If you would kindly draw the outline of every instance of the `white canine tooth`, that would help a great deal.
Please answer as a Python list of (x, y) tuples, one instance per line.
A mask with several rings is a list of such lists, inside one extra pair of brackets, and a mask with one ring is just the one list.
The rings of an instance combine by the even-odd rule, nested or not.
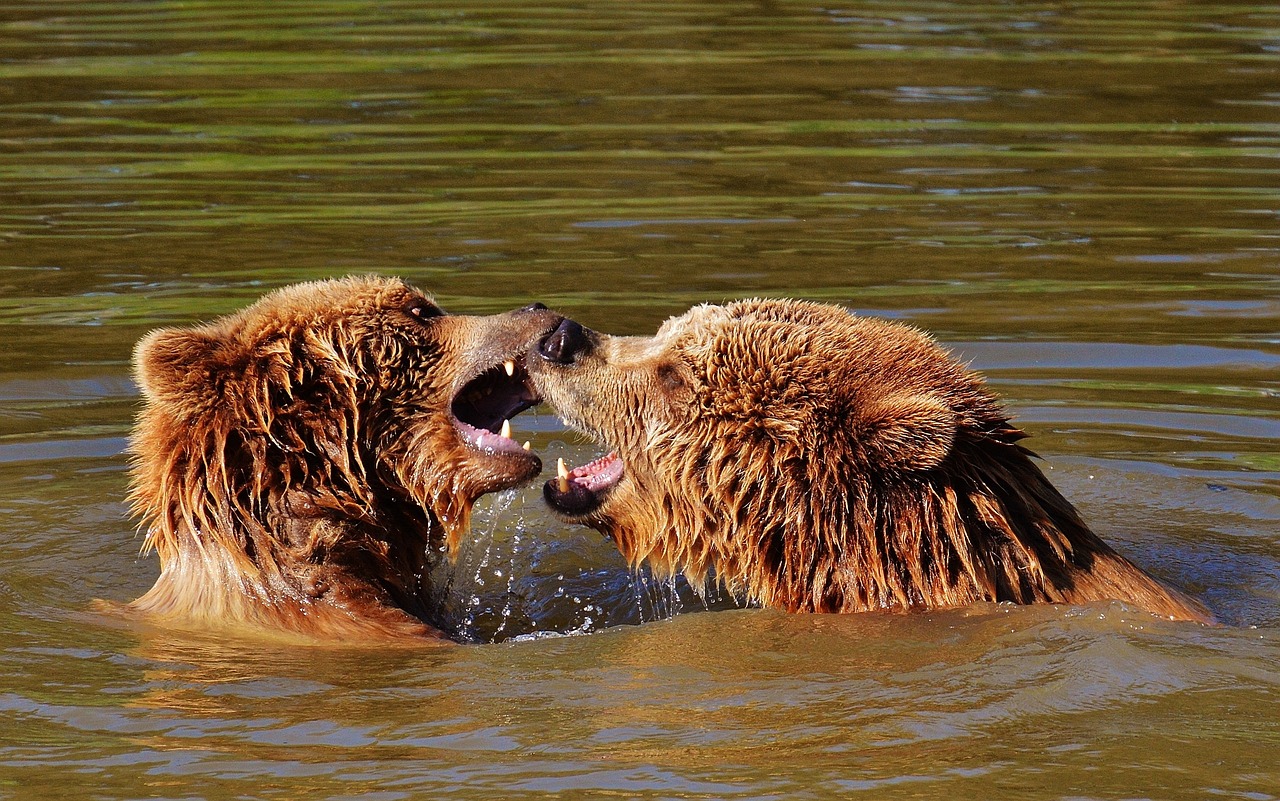
[(515, 364), (513, 360), (507, 359), (503, 364), (506, 375), (510, 377), (514, 375), (515, 368)]
[(501, 428), (501, 433), (500, 435), (504, 438), (510, 439), (511, 431), (511, 426), (509, 420), (504, 420), (503, 424)]
[(558, 487), (561, 493), (567, 492), (569, 488), (569, 484), (568, 480), (569, 474), (563, 458), (558, 458), (557, 465)]
[(530, 451), (531, 449), (531, 442), (529, 441), (525, 441), (522, 446), (522, 448), (526, 451)]

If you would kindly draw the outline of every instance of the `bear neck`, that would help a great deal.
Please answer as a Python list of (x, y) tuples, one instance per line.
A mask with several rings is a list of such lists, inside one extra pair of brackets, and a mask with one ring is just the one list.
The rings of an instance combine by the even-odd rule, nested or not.
[(1051, 485), (1019, 445), (989, 442), (961, 444), (955, 459), (928, 474), (873, 483), (837, 479), (824, 485), (850, 488), (833, 496), (809, 487), (788, 493), (796, 501), (771, 508), (767, 516), (774, 519), (779, 508), (786, 508), (785, 523), (768, 529), (758, 519), (714, 537), (714, 567), (718, 579), (753, 603), (789, 611), (828, 612), (954, 608), (979, 602), (1068, 603), (1120, 600), (1175, 619), (1211, 621), (1202, 605), (1164, 586), (1116, 553), (1086, 526), (1070, 503)]
[[(408, 543), (403, 534), (371, 529), (361, 522), (321, 520), (287, 520), (288, 532), (259, 529), (256, 533), (219, 531), (215, 534), (193, 531), (184, 524), (162, 535), (153, 526), (148, 535), (160, 555), (161, 573), (151, 590), (131, 604), (135, 610), (181, 623), (220, 627), (241, 625), (333, 640), (334, 636), (439, 638), (442, 634), (424, 622), (429, 606), (427, 543), (420, 539)], [(317, 549), (304, 559), (270, 546), (298, 536), (303, 529), (312, 541), (334, 543), (337, 547)], [(228, 544), (257, 543), (242, 549)]]
[[(162, 572), (150, 591), (129, 606), (178, 626), (244, 626), (329, 640), (342, 636), (384, 638), (443, 636), (424, 621), (430, 609), (429, 550), (443, 532), (433, 514), (404, 496), (370, 498), (368, 484), (345, 483), (349, 490), (318, 496), (287, 488), (280, 477), (289, 471), (257, 472), (250, 492), (238, 467), (227, 464), (227, 440), (211, 438), (207, 443), (194, 437), (173, 437), (157, 443), (136, 442), (132, 500), (147, 529), (145, 548), (158, 551)], [(277, 463), (270, 457), (255, 463)]]

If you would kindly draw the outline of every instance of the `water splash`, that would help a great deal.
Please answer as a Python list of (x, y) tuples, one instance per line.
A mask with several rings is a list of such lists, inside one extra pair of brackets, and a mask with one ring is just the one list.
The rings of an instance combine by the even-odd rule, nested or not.
[(682, 613), (741, 606), (712, 580), (699, 592), (681, 576), (657, 578), (646, 567), (634, 572), (625, 564), (612, 543), (581, 527), (567, 527), (546, 515), (536, 486), (485, 496), (473, 511), (471, 532), (460, 542), (456, 561), (450, 562), (442, 552), (435, 555), (429, 576), (434, 600), (430, 621), (459, 640), (475, 643), (490, 643), (547, 636), (588, 634), (618, 625), (633, 625), (669, 619)]
[[(495, 560), (495, 551), (498, 546), (497, 534), (501, 523), (515, 502), (517, 494), (514, 490), (488, 496), (474, 509), (470, 535), (460, 542), (455, 562), (451, 563), (442, 549), (433, 555), (431, 573), (437, 601), (434, 610), (436, 623), (459, 639), (474, 642), (486, 641), (480, 625), (489, 601), (487, 589), (495, 578), (501, 578), (502, 570), (494, 571), (489, 568)], [(502, 555), (498, 552), (496, 559), (501, 561)]]
[(494, 569), (495, 578), (505, 578), (505, 589), (502, 608), (499, 615), (499, 621), (494, 633), (494, 640), (502, 639), (509, 633), (508, 628), (512, 623), (516, 592), (515, 584), (517, 571), (523, 569), (523, 565), (518, 565), (518, 559), (521, 555), (522, 538), (521, 534), (524, 528), (524, 515), (517, 515), (512, 533), (504, 569)]

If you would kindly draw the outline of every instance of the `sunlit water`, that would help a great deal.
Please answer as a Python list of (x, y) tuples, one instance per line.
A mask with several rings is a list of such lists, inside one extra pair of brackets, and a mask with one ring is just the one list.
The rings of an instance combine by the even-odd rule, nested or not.
[[(1267, 5), (1155, 3), (767, 3), (68, 2), (33, 0), (0, 7), (0, 798), (35, 798), (1047, 798), (1280, 798), (1280, 125), (1280, 14)], [(1029, 432), (1051, 478), (1107, 539), (1155, 574), (1201, 597), (1227, 625), (1213, 629), (1161, 621), (1125, 608), (980, 608), (922, 615), (783, 616), (630, 574), (598, 535), (554, 522), (533, 488), (486, 499), (456, 564), (439, 564), (440, 623), (473, 645), (429, 653), (293, 648), (108, 624), (87, 611), (93, 598), (125, 601), (146, 591), (158, 572), (126, 514), (124, 441), (138, 400), (127, 373), (131, 344), (151, 327), (209, 319), (292, 281), (370, 271), (402, 276), (432, 291), (449, 311), (490, 313), (541, 300), (602, 331), (643, 334), (693, 303), (760, 294), (817, 298), (926, 327), (987, 375)], [(514, 423), (544, 457), (582, 463), (597, 454), (543, 409)]]

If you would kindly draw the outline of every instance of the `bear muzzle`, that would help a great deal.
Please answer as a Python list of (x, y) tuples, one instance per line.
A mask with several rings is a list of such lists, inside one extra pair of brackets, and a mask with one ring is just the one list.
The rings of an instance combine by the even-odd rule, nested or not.
[(589, 351), (591, 347), (591, 341), (586, 329), (572, 319), (566, 319), (542, 341), (537, 350), (538, 355), (546, 361), (558, 364), (571, 364), (581, 355)]

